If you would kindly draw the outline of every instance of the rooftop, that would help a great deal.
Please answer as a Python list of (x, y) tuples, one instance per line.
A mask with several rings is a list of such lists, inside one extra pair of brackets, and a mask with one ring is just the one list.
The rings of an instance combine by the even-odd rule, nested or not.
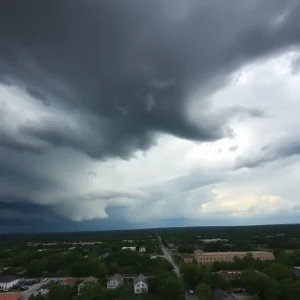
[(119, 274), (116, 274), (112, 276), (108, 279), (108, 283), (109, 282), (113, 280), (117, 280), (118, 282), (122, 282), (123, 281), (123, 277)]
[(65, 279), (58, 284), (63, 285), (71, 285), (76, 284), (74, 283), (78, 280), (74, 278), (68, 278), (66, 279)]
[(256, 254), (262, 254), (260, 255), (267, 254), (272, 254), (272, 252), (260, 251), (247, 251), (231, 252), (206, 252), (200, 251), (202, 252), (196, 250), (195, 253), (197, 255), (217, 255), (215, 254), (222, 255), (232, 255), (249, 254), (247, 253)]
[(84, 281), (80, 284), (90, 283), (93, 283), (98, 281), (98, 278), (91, 276), (83, 280)]
[(183, 258), (194, 258), (194, 254), (181, 254), (179, 255)]
[(7, 283), (14, 281), (18, 279), (16, 276), (12, 275), (3, 275), (1, 276), (0, 274), (0, 282)]
[(147, 278), (143, 275), (141, 274), (135, 278), (134, 279), (134, 284), (135, 284), (142, 281), (142, 282), (147, 283)]

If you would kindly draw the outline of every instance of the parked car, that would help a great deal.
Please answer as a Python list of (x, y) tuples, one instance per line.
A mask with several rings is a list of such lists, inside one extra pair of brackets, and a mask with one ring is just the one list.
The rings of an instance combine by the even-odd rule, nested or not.
[(49, 279), (47, 278), (45, 278), (44, 277), (43, 282), (45, 282)]

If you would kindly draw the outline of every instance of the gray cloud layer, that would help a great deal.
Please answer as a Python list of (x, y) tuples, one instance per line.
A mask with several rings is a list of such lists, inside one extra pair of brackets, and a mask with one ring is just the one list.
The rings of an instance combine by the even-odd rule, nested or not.
[[(291, 1), (266, 1), (231, 1), (222, 3), (218, 1), (203, 2), (187, 1), (188, 13), (178, 19), (173, 16), (183, 13), (170, 1), (132, 1), (119, 3), (111, 2), (52, 1), (46, 4), (39, 1), (32, 1), (16, 5), (15, 1), (6, 1), (1, 10), (1, 48), (0, 53), (1, 77), (8, 82), (21, 82), (29, 93), (49, 105), (57, 106), (66, 111), (86, 113), (86, 117), (80, 119), (85, 125), (85, 133), (81, 129), (43, 119), (41, 124), (27, 124), (19, 134), (40, 140), (41, 145), (32, 145), (28, 142), (18, 143), (13, 139), (2, 138), (2, 146), (38, 152), (36, 147), (44, 149), (46, 143), (53, 146), (69, 146), (83, 151), (94, 157), (117, 155), (127, 157), (137, 149), (147, 149), (153, 142), (153, 132), (166, 132), (184, 138), (196, 140), (213, 140), (221, 138), (229, 134), (226, 117), (222, 122), (212, 120), (210, 127), (202, 121), (202, 114), (210, 110), (205, 106), (199, 108), (199, 119), (191, 122), (186, 114), (186, 100), (190, 89), (196, 86), (208, 84), (214, 88), (224, 82), (232, 70), (246, 61), (298, 42), (297, 36), (299, 3)], [(289, 14), (280, 24), (276, 24), (276, 19), (286, 10)], [(82, 143), (84, 133), (94, 139)]]
[[(34, 193), (25, 190), (35, 186), (34, 199), (42, 199), (50, 189), (64, 189), (51, 176), (51, 161), (47, 155), (52, 155), (59, 148), (67, 148), (85, 154), (94, 159), (106, 159), (114, 157), (129, 159), (139, 150), (145, 151), (155, 144), (159, 134), (164, 133), (194, 141), (212, 141), (235, 135), (229, 123), (236, 118), (264, 118), (268, 115), (263, 109), (234, 106), (224, 110), (215, 110), (211, 104), (204, 100), (206, 96), (216, 91), (232, 80), (231, 75), (239, 67), (251, 61), (299, 44), (300, 15), (300, 2), (295, 0), (277, 1), (272, 0), (186, 1), (173, 0), (133, 1), (40, 1), (36, 0), (24, 1), (2, 1), (0, 13), (0, 81), (6, 94), (12, 90), (33, 105), (21, 108), (25, 117), (22, 121), (8, 98), (2, 99), (4, 106), (0, 108), (0, 153), (1, 183), (0, 200), (21, 193), (30, 198)], [(112, 190), (103, 192), (100, 198), (139, 197), (140, 191)], [(198, 96), (192, 118), (188, 109), (195, 104), (193, 96), (196, 91)], [(196, 183), (184, 183), (187, 189), (193, 188)], [(287, 156), (294, 153), (280, 148)], [(25, 152), (24, 161), (20, 160), (19, 154)], [(232, 152), (238, 150), (237, 145), (228, 150)], [(13, 182), (18, 182), (18, 189), (13, 189)], [(259, 164), (246, 162), (246, 167)], [(295, 70), (298, 63), (295, 59)]]

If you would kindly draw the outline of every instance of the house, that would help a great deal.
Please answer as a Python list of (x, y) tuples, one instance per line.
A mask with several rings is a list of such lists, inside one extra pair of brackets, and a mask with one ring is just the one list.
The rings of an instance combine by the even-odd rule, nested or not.
[(144, 275), (140, 274), (138, 277), (134, 278), (134, 293), (136, 294), (143, 293), (147, 293), (148, 291), (148, 286), (147, 279)]
[(136, 247), (122, 247), (122, 250), (129, 250), (136, 251)]
[(142, 252), (146, 252), (146, 248), (143, 246), (139, 248), (139, 252), (144, 253)]
[(77, 280), (76, 278), (67, 278), (63, 280), (58, 284), (65, 286), (71, 286), (75, 284)]
[(49, 292), (50, 291), (48, 285), (44, 285), (40, 287), (39, 290), (40, 294), (43, 295), (47, 295)]
[(8, 290), (14, 286), (18, 283), (18, 278), (16, 276), (10, 275), (0, 275), (0, 290)]
[(112, 276), (108, 279), (107, 284), (107, 289), (114, 289), (119, 287), (123, 282), (123, 277), (121, 275), (117, 274), (116, 274)]
[(96, 283), (98, 280), (99, 279), (92, 276), (91, 276), (87, 278), (84, 281), (78, 285), (78, 295), (80, 295), (80, 289), (81, 289), (85, 286), (89, 284)]

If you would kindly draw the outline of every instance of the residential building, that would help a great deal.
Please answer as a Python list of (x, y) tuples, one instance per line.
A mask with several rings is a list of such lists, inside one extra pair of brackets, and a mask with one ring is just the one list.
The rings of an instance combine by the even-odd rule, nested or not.
[(144, 275), (140, 274), (138, 277), (134, 278), (134, 293), (136, 294), (143, 293), (147, 293), (148, 291), (148, 286), (147, 279)]
[(139, 252), (144, 253), (142, 252), (146, 252), (146, 247), (143, 246), (139, 248)]
[(194, 260), (194, 255), (192, 254), (184, 254), (180, 255), (184, 262), (187, 263), (192, 263)]
[(0, 290), (8, 290), (14, 286), (18, 283), (18, 278), (16, 276), (10, 275), (0, 275)]
[(92, 276), (89, 277), (82, 281), (78, 286), (78, 295), (80, 295), (80, 290), (85, 286), (90, 284), (95, 283), (98, 281), (98, 278), (96, 278)]
[(107, 285), (107, 289), (114, 289), (119, 287), (123, 282), (123, 277), (121, 276), (122, 275), (116, 274), (112, 276), (108, 279)]
[(129, 250), (136, 251), (136, 247), (122, 247), (122, 250)]
[(292, 272), (295, 276), (300, 277), (300, 267), (293, 267)]
[(238, 252), (204, 252), (201, 250), (196, 250), (194, 251), (195, 261), (199, 264), (213, 264), (213, 263), (218, 261), (233, 262), (235, 258), (236, 257), (242, 259), (248, 255), (248, 254), (252, 254), (253, 259), (263, 260), (261, 261), (270, 260), (274, 260), (274, 254), (270, 252), (260, 251)]

